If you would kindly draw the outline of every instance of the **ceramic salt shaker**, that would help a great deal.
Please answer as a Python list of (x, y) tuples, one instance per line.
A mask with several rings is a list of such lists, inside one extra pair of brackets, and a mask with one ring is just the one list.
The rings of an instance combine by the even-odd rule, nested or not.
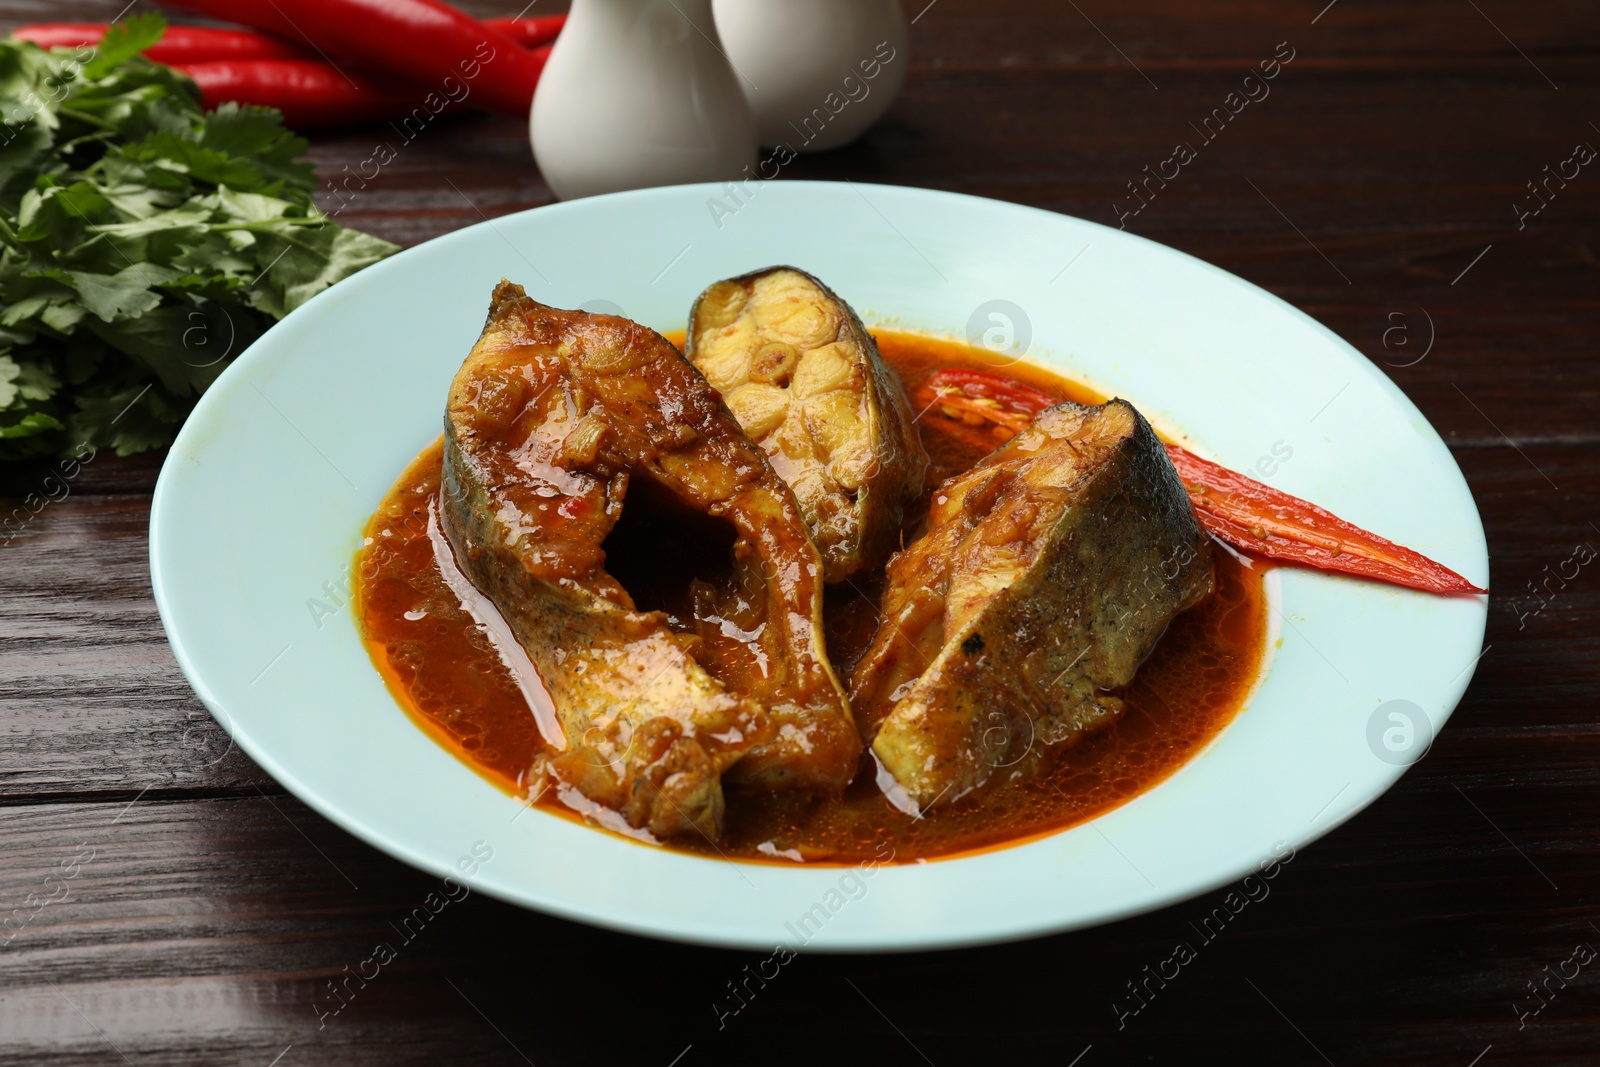
[(715, 19), (724, 48), (751, 105), (760, 143), (770, 147), (785, 145), (800, 153), (836, 149), (858, 138), (887, 111), (904, 82), (909, 64), (907, 23), (899, 0), (713, 0)]
[(544, 70), (529, 119), (533, 151), (544, 178), (558, 197), (568, 199), (640, 187), (735, 179), (757, 158), (757, 143), (747, 101), (718, 42), (710, 0), (573, 0), (568, 19)]

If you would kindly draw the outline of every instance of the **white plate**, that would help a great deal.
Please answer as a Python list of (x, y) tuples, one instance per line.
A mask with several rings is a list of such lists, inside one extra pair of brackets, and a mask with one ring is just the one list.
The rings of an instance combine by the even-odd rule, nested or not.
[(547, 207), (471, 227), (401, 253), (308, 302), (245, 352), (205, 395), (172, 448), (155, 493), (150, 542), (155, 596), (179, 663), (201, 697), (246, 753), (309, 806), (369, 843), (420, 868), (541, 911), (632, 932), (724, 946), (864, 950), (946, 947), (1068, 930), (1154, 909), (1240, 879), (1277, 850), (1302, 846), (1356, 813), (1394, 782), (1454, 709), (1471, 676), (1486, 620), (1485, 598), (1443, 598), (1290, 568), (1269, 579), (1278, 646), (1250, 703), (1208, 749), (1159, 787), (1085, 825), (1016, 847), (944, 861), (858, 871), (736, 863), (645, 847), (518, 804), (435, 744), (400, 711), (371, 664), (347, 607), (349, 568), (363, 525), (405, 465), (440, 432), (447, 385), (481, 329), (491, 288), (504, 275), (556, 307), (608, 304), (661, 331), (683, 328), (692, 298), (710, 281), (783, 262), (821, 277), (873, 323), (965, 336), (970, 320), (1002, 342), (1008, 327), (985, 304), (1009, 300), (1012, 337), (1031, 336), (1028, 358), (1134, 402), (1159, 426), (1237, 470), (1290, 448), (1293, 453), (1267, 481), (1425, 553), (1484, 585), (1488, 567), (1481, 524), (1464, 480), (1436, 432), (1389, 380), (1335, 334), (1262, 290), (1182, 253), (1093, 223), (1009, 204), (919, 189), (785, 181), (750, 187), (739, 203), (718, 186), (644, 190)]

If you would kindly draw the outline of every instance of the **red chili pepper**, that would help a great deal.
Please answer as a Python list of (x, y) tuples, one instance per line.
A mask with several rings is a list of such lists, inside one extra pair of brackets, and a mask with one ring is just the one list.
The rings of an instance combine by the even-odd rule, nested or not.
[[(147, 58), (167, 64), (208, 62), (229, 59), (316, 59), (315, 54), (267, 35), (248, 30), (178, 25), (169, 25), (161, 40), (143, 53)], [(44, 48), (61, 47), (71, 48), (92, 47), (102, 40), (110, 24), (86, 22), (25, 24), (12, 32), (14, 38), (32, 42)], [(494, 18), (482, 20), (484, 24), (496, 29), (530, 49), (553, 43), (564, 26), (565, 14), (530, 18)]]
[(352, 72), (347, 76), (329, 64), (316, 60), (246, 60), (172, 64), (200, 85), (203, 105), (209, 109), (228, 101), (280, 109), (289, 127), (298, 129), (384, 119), (405, 115), (422, 104), (421, 89), (406, 90), (379, 84)]
[[(148, 58), (180, 69), (199, 83), (206, 108), (230, 101), (278, 108), (291, 126), (306, 128), (408, 116), (420, 107), (431, 111), (427, 89), (377, 80), (354, 70), (342, 70), (308, 52), (270, 36), (252, 31), (169, 25), (160, 40), (142, 53)], [(102, 23), (55, 23), (24, 26), (13, 35), (45, 47), (92, 47), (101, 41), (108, 26)], [(543, 18), (489, 20), (517, 27), (526, 40), (555, 37), (566, 16), (548, 16)], [(541, 70), (551, 48), (545, 46), (528, 49)], [(437, 91), (437, 98), (449, 101), (449, 91)], [(471, 86), (473, 80), (462, 76), (457, 82)]]
[(498, 30), (528, 48), (533, 48), (554, 43), (565, 23), (567, 16), (563, 14), (528, 18), (505, 17), (484, 19), (483, 24)]
[[(187, 26), (168, 26), (159, 41), (142, 53), (148, 58), (165, 64), (197, 63), (221, 60), (279, 59), (304, 59), (316, 57), (275, 38), (249, 31)], [(77, 48), (95, 46), (102, 40), (108, 27), (107, 23), (46, 23), (23, 26), (12, 32), (14, 38), (33, 42), (44, 48), (58, 47)]]
[[(1414, 551), (1350, 524), (1320, 507), (1203, 459), (1169, 442), (1165, 447), (1190, 497), (1197, 519), (1206, 530), (1227, 544), (1271, 558), (1437, 593), (1485, 593), (1460, 575)], [(923, 387), (924, 404), (966, 427), (988, 422), (1003, 440), (1015, 434), (1038, 412), (1058, 401), (1039, 390), (990, 372), (951, 368), (934, 373)]]
[(1188, 491), (1198, 520), (1209, 532), (1231, 545), (1272, 558), (1437, 593), (1485, 593), (1462, 576), (1419, 553), (1348, 523), (1317, 505), (1265, 485), (1199, 457), (1170, 442), (1166, 448)]
[(474, 97), (486, 107), (526, 119), (544, 62), (537, 52), (529, 52), (508, 35), (436, 0), (174, 0), (186, 9), (208, 16), (243, 23), (354, 66), (404, 82), (432, 87), (443, 93), (449, 84), (471, 81)]

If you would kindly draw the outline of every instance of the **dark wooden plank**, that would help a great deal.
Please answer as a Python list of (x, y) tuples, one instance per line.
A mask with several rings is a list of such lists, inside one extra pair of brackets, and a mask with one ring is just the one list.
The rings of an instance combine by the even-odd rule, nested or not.
[[(453, 903), (408, 943), (395, 927), (437, 884), (349, 839), (289, 798), (32, 805), (6, 813), (8, 863), (0, 874), (0, 903), (21, 910), (15, 938), (0, 951), (0, 1049), (26, 1063), (80, 1062), (107, 1055), (108, 1040), (136, 1063), (262, 1062), (292, 1044), (299, 1062), (517, 1062), (506, 1040), (534, 1063), (665, 1063), (691, 1045), (697, 1062), (728, 1062), (779, 1042), (797, 1058), (821, 1056), (842, 1042), (907, 1063), (917, 1061), (886, 1019), (935, 1063), (962, 1062), (999, 1042), (1012, 1054), (1047, 1053), (1064, 1063), (1092, 1043), (1097, 1063), (1180, 1057), (1198, 1039), (1244, 1062), (1313, 1062), (1315, 1058), (1274, 1006), (1335, 1062), (1464, 1064), (1491, 1042), (1521, 1063), (1575, 1062), (1589, 1051), (1600, 1013), (1600, 985), (1575, 980), (1521, 1031), (1512, 1004), (1537, 1005), (1525, 988), (1584, 942), (1600, 945), (1586, 898), (1600, 882), (1594, 823), (1549, 823), (1544, 812), (1588, 805), (1595, 772), (1574, 767), (1572, 773), (1465, 783), (1470, 802), (1449, 783), (1414, 774), (1360, 818), (1294, 858), (1261, 898), (1208, 938), (1192, 929), (1221, 904), (1222, 892), (1108, 928), (989, 949), (867, 958), (800, 957), (736, 1014), (726, 986), (762, 956), (669, 945), (597, 931), (472, 897)], [(382, 941), (398, 955), (336, 1014), (326, 985), (367, 959)], [(1127, 990), (1183, 941), (1199, 955), (1139, 1010)], [(582, 1025), (568, 1006), (576, 993), (628, 1012), (627, 1041), (608, 1028)], [(1440, 748), (1462, 744), (1447, 731)]]
[[(84, 461), (52, 459), (0, 465), (0, 496), (14, 498), (31, 510), (40, 507), (40, 500), (53, 500), (67, 494), (86, 494), (112, 492), (149, 492), (154, 488), (165, 454), (164, 450), (143, 453), (127, 457), (119, 457), (109, 450), (101, 450), (92, 454), (84, 453)], [(0, 513), (0, 523), (7, 518), (20, 522), (21, 516)]]
[(1446, 0), (1429, 0), (1401, 5), (1321, 0), (1275, 3), (1265, 0), (1223, 0), (1203, 5), (1186, 5), (1157, 0), (1063, 4), (1002, 0), (979, 4), (911, 0), (904, 6), (911, 15), (922, 11), (914, 43), (922, 46), (921, 61), (942, 67), (1043, 65), (1102, 66), (1125, 74), (1130, 85), (1151, 88), (1140, 79), (1134, 65), (1143, 70), (1224, 66), (1285, 38), (1312, 48), (1329, 62), (1368, 65), (1414, 65), (1440, 59), (1473, 56), (1505, 57), (1520, 63), (1531, 78), (1539, 76), (1515, 50), (1519, 48), (1548, 71), (1547, 61), (1590, 53), (1600, 46), (1600, 26), (1581, 0), (1514, 5), (1498, 0), (1479, 4), (1480, 11)]
[[(106, 792), (130, 796), (152, 785), (159, 795), (172, 790), (236, 791), (260, 784), (277, 792), (275, 784), (232, 747), (177, 668), (151, 596), (148, 560), (149, 496), (74, 494), (43, 507), (2, 549), (5, 568), (0, 573), (0, 737), (5, 737), (0, 767), (0, 799)], [(0, 515), (9, 514), (23, 501), (0, 501)]]

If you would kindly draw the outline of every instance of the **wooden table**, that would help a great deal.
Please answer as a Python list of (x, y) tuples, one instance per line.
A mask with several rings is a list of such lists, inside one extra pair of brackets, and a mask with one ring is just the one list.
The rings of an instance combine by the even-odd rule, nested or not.
[[(1382, 366), (1444, 435), (1473, 488), (1489, 534), (1494, 590), (1486, 649), (1470, 691), (1427, 758), (1363, 814), (1298, 855), (1261, 901), (1122, 1027), (1113, 1008), (1221, 894), (1097, 930), (978, 950), (860, 958), (803, 956), (720, 1030), (712, 1005), (754, 957), (609, 934), (474, 897), (451, 909), (323, 1027), (312, 1004), (428, 892), (431, 880), (325, 823), (228, 745), (175, 666), (152, 602), (145, 555), (149, 497), (161, 457), (97, 458), (0, 556), (0, 915), (9, 914), (64, 864), (78, 872), (0, 953), (0, 1062), (23, 1064), (681, 1064), (782, 1060), (954, 1064), (1024, 1057), (1046, 1063), (1475, 1064), (1600, 1062), (1600, 961), (1571, 974), (1577, 945), (1600, 947), (1600, 568), (1586, 567), (1542, 606), (1530, 592), (1581, 545), (1600, 548), (1600, 371), (1600, 171), (1585, 169), (1521, 226), (1513, 207), (1581, 141), (1600, 146), (1600, 16), (1591, 0), (1420, 0), (1410, 2), (936, 0), (915, 21), (910, 82), (890, 117), (859, 146), (788, 167), (787, 176), (921, 185), (1011, 200), (1114, 224), (1129, 187), (1186, 140), (1200, 151), (1127, 225), (1261, 284), (1324, 322)], [(549, 203), (519, 123), (481, 116), (437, 125), (387, 168), (340, 220), (410, 245), (491, 216)], [(1209, 143), (1195, 130), (1261, 60), (1292, 49), (1294, 60)], [(123, 0), (4, 0), (0, 23), (112, 16)], [(311, 152), (324, 177), (369, 155), (378, 130), (317, 135)], [(5, 472), (4, 491), (19, 497), (36, 488), (31, 472)]]

